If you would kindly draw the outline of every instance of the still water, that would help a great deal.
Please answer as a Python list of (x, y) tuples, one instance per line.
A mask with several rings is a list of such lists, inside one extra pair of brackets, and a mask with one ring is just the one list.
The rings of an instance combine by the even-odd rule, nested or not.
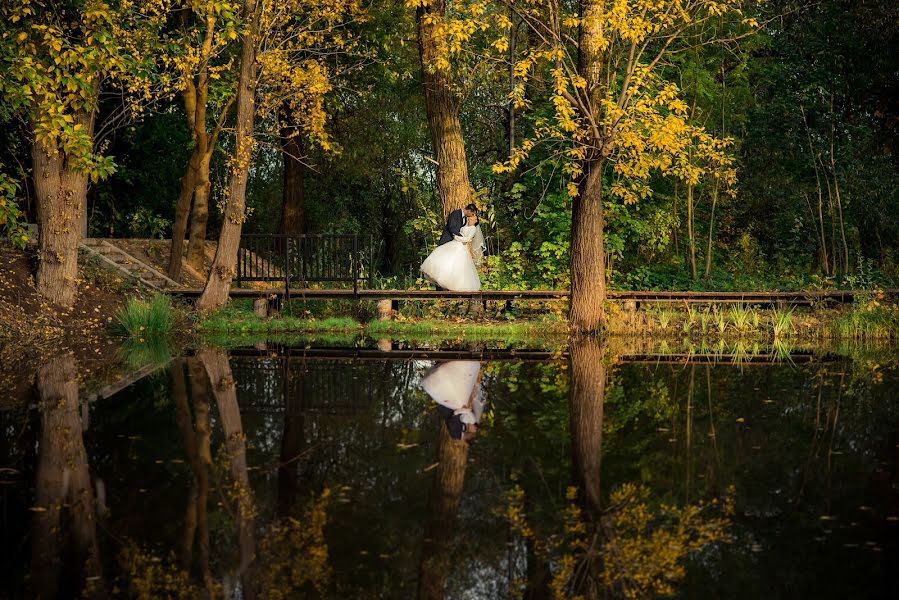
[(564, 353), (518, 352), (457, 353), (269, 347), (204, 351), (176, 360), (111, 397), (87, 403), (80, 397), (71, 356), (39, 367), (32, 404), (0, 412), (0, 597), (477, 598), (657, 597), (712, 598), (897, 598), (899, 565), (899, 369), (870, 355), (854, 359), (832, 354), (733, 361), (617, 355), (598, 342), (586, 342)]

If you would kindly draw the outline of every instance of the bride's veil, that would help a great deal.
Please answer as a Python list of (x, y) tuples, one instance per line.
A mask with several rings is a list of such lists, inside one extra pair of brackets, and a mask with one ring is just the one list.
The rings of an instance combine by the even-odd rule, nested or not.
[(477, 224), (471, 246), (471, 250), (472, 256), (476, 265), (480, 265), (486, 250), (486, 245), (484, 236), (481, 229), (480, 225)]

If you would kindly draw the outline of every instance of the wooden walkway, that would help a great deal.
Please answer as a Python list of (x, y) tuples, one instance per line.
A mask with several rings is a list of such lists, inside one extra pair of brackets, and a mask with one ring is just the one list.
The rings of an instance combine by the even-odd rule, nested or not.
[[(852, 302), (859, 292), (850, 290), (805, 291), (795, 292), (768, 291), (760, 292), (701, 292), (679, 291), (622, 291), (608, 290), (607, 295), (608, 300), (673, 304), (718, 303), (773, 305), (807, 305), (819, 302), (830, 302), (843, 303)], [(433, 299), (479, 299), (489, 301), (522, 300), (548, 300), (567, 299), (571, 293), (567, 290), (484, 290), (476, 293), (429, 290), (323, 289), (291, 288), (286, 295), (292, 299), (400, 300)], [(233, 298), (285, 297), (285, 288), (253, 289), (232, 287), (229, 295)], [(167, 294), (189, 298), (196, 298), (202, 293), (201, 289), (164, 289)], [(899, 300), (899, 289), (889, 289), (882, 292), (888, 299)]]

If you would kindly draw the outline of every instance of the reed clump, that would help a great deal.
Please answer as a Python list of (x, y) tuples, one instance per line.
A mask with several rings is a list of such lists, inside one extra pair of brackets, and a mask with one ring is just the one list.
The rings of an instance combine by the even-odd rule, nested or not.
[(115, 314), (112, 324), (112, 333), (125, 337), (141, 341), (145, 339), (165, 337), (172, 333), (176, 318), (175, 312), (170, 298), (162, 294), (155, 294), (149, 300), (133, 297), (128, 299), (127, 303)]

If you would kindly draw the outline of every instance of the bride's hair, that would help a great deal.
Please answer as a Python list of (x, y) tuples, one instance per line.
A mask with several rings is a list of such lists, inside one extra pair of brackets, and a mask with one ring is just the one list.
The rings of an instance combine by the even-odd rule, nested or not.
[(465, 208), (476, 216), (477, 216), (478, 212), (477, 206), (473, 203), (469, 203)]

